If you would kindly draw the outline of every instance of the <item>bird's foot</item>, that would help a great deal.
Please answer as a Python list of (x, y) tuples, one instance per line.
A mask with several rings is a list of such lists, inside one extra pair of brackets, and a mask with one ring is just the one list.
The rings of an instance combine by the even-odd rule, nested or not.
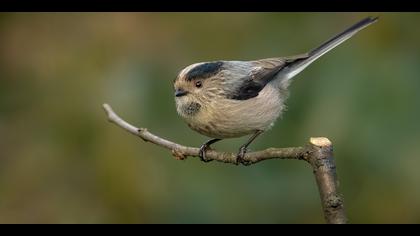
[(199, 156), (201, 160), (201, 161), (205, 162), (209, 162), (213, 160), (211, 159), (207, 159), (206, 156), (206, 151), (210, 149), (211, 149), (210, 145), (221, 140), (222, 139), (215, 138), (217, 139), (212, 139), (208, 141), (201, 145), (199, 152)]
[(251, 164), (250, 162), (245, 160), (244, 158), (247, 151), (247, 147), (245, 146), (241, 146), (238, 153), (237, 154), (236, 158), (236, 162), (235, 164), (237, 165), (241, 163), (241, 164), (245, 165), (249, 165)]
[(213, 160), (208, 160), (206, 157), (206, 151), (210, 149), (211, 149), (210, 145), (206, 143), (202, 144), (204, 145), (201, 145), (199, 153), (200, 160), (206, 163), (211, 161)]

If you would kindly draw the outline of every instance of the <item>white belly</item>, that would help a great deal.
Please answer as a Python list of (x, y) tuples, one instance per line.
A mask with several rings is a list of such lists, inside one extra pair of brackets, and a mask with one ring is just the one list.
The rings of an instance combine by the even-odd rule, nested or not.
[(189, 127), (204, 135), (215, 138), (229, 138), (238, 137), (251, 134), (258, 130), (262, 130), (264, 131), (270, 128), (279, 116), (284, 108), (284, 101), (287, 96), (286, 94), (280, 94), (279, 89), (268, 84), (259, 94), (258, 96), (247, 100), (238, 100), (228, 99), (218, 100), (204, 106), (194, 119), (186, 119)]

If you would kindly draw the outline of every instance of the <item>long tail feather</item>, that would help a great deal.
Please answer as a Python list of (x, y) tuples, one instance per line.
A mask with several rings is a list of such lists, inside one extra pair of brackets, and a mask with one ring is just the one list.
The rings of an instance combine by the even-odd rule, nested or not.
[(378, 17), (368, 17), (350, 27), (341, 33), (333, 37), (318, 47), (309, 52), (307, 58), (301, 60), (297, 60), (291, 63), (286, 72), (285, 70), (286, 75), (286, 79), (290, 79), (302, 71), (313, 62), (319, 58), (323, 55), (350, 38), (357, 33), (357, 32), (374, 23), (377, 21)]

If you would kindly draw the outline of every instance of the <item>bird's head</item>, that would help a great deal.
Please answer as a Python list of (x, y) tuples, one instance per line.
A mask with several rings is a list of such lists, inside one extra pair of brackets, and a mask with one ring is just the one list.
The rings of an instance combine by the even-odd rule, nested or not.
[(219, 61), (213, 62), (205, 62), (197, 63), (187, 66), (179, 73), (174, 82), (175, 98), (177, 110), (181, 116), (192, 116), (199, 112), (201, 108), (207, 104), (222, 92), (221, 85), (223, 81), (223, 62)]

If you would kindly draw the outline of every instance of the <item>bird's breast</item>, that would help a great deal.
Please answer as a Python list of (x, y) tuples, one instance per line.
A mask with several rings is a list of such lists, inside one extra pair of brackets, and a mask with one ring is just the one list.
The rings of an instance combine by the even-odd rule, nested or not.
[(257, 97), (245, 100), (221, 99), (214, 99), (207, 103), (201, 105), (200, 111), (193, 116), (183, 116), (190, 128), (204, 135), (215, 138), (228, 138), (239, 137), (253, 133), (257, 130), (266, 130), (270, 128), (279, 116), (284, 108), (284, 96), (280, 94), (279, 90), (271, 86), (266, 86), (259, 94)]

